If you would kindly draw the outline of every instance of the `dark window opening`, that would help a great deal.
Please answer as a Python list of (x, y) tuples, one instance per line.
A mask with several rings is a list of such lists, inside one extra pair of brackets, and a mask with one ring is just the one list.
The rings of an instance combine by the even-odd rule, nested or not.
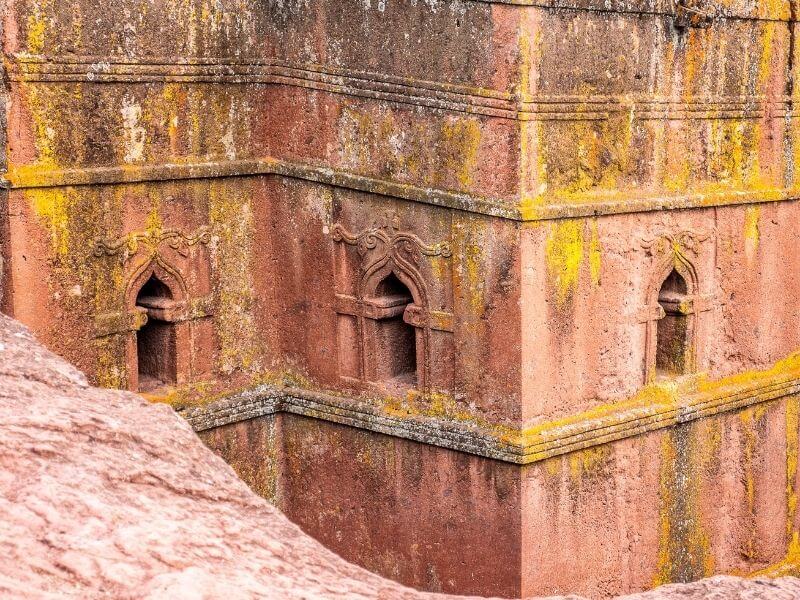
[(689, 361), (689, 316), (686, 312), (685, 305), (687, 298), (687, 285), (685, 279), (674, 269), (664, 282), (659, 293), (658, 301), (666, 315), (658, 321), (657, 328), (656, 373), (660, 376), (673, 376), (687, 373)]
[(137, 297), (137, 305), (141, 300), (148, 299), (172, 299), (172, 293), (169, 287), (160, 280), (153, 274), (148, 281), (144, 285), (141, 289)]
[(379, 380), (413, 386), (417, 385), (417, 365), (416, 328), (404, 321), (404, 315), (409, 306), (413, 304), (413, 297), (409, 290), (394, 274), (390, 274), (378, 286), (376, 290), (375, 304), (381, 310), (383, 317), (377, 321), (376, 360), (377, 375)]
[(166, 285), (153, 275), (142, 288), (137, 297), (136, 305), (148, 313), (148, 322), (137, 332), (137, 346), (139, 391), (145, 392), (177, 383), (176, 337), (174, 324), (157, 318), (159, 311), (168, 307), (172, 299), (172, 293)]

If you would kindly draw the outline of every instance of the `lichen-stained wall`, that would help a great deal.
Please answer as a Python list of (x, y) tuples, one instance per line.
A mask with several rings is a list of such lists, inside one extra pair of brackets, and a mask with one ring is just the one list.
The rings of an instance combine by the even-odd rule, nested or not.
[[(530, 120), (522, 123), (521, 211), (533, 221), (522, 232), (523, 295), (522, 322), (524, 420), (535, 423), (633, 396), (653, 380), (649, 362), (654, 285), (657, 289), (666, 274), (659, 272), (669, 255), (683, 256), (697, 276), (691, 370), (716, 378), (768, 367), (798, 349), (797, 270), (791, 257), (797, 247), (795, 161), (797, 124), (792, 103), (796, 48), (793, 40), (794, 20), (789, 2), (704, 4), (718, 15), (707, 28), (677, 27), (673, 8), (657, 1), (649, 9), (618, 6), (611, 12), (526, 9), (520, 47), (528, 79), (523, 81)], [(584, 8), (603, 8), (589, 1)]]
[(520, 534), (519, 523), (519, 473), (512, 466), (384, 436), (378, 436), (305, 418), (284, 415), (283, 434), (284, 467), (281, 505), (290, 518), (339, 554), (371, 570), (421, 589), (513, 597), (519, 595)]
[[(182, 383), (207, 380), (215, 373), (246, 371), (263, 355), (247, 326), (254, 292), (252, 281), (252, 218), (259, 197), (255, 180), (176, 180), (163, 165), (222, 161), (252, 156), (252, 113), (262, 101), (263, 87), (239, 85), (225, 86), (214, 84), (214, 62), (237, 54), (243, 46), (255, 52), (261, 38), (255, 12), (243, 5), (225, 7), (212, 3), (116, 3), (101, 9), (94, 2), (42, 2), (12, 2), (6, 20), (5, 52), (11, 79), (9, 160), (11, 181), (28, 181), (11, 193), (9, 292), (6, 296), (6, 310), (33, 326), (47, 342), (106, 386), (132, 386), (130, 310), (142, 272), (158, 261), (160, 274), (173, 270), (169, 283), (183, 304)], [(65, 186), (64, 172), (80, 174), (87, 185)]]
[[(424, 243), (446, 244), (453, 253), (420, 266), (442, 321), (427, 331), (418, 367), (428, 373), (422, 391), (441, 395), (414, 400), (414, 410), (502, 422), (519, 419), (519, 377), (507, 341), (516, 335), (516, 225), (511, 222), (369, 196), (370, 192), (398, 191), (435, 204), (443, 190), (451, 201), (488, 211), (516, 193), (516, 131), (507, 104), (513, 81), (515, 11), (474, 2), (392, 3), (387, 7), (314, 3), (157, 2), (138, 8), (121, 1), (87, 27), (85, 15), (96, 11), (92, 2), (16, 2), (10, 8), (5, 48), (14, 101), (9, 112), (15, 138), (9, 142), (13, 255), (5, 307), (104, 385), (134, 387), (135, 292), (158, 262), (158, 276), (180, 290), (182, 340), (180, 396), (205, 397), (265, 380), (288, 380), (325, 388), (355, 387), (342, 384), (335, 303), (335, 225), (361, 232), (388, 218)], [(366, 53), (354, 33), (365, 27), (374, 30), (369, 42), (397, 50)], [(342, 188), (318, 185), (332, 170), (345, 176)], [(445, 45), (430, 37), (432, 26), (448, 33)], [(490, 105), (473, 112), (471, 104), (483, 98)], [(73, 339), (92, 340), (78, 350)], [(383, 397), (383, 390), (355, 388)]]
[[(558, 418), (574, 411), (633, 396), (649, 381), (647, 374), (648, 309), (653, 307), (653, 294), (664, 281), (663, 266), (674, 259), (676, 247), (696, 271), (698, 307), (693, 338), (694, 370), (715, 379), (739, 373), (745, 382), (748, 371), (767, 368), (796, 351), (800, 343), (800, 331), (795, 325), (800, 315), (796, 300), (800, 283), (794, 257), (800, 240), (797, 217), (800, 206), (795, 202), (552, 221), (527, 226), (523, 234), (523, 355), (523, 395), (528, 401), (523, 409), (528, 419)], [(561, 401), (568, 393), (576, 400), (568, 407)]]
[(346, 559), (385, 576), (420, 589), (506, 597), (521, 597), (520, 473), (518, 467), (479, 457), (292, 415), (256, 419), (201, 434), (205, 442), (234, 466), (240, 476), (254, 489), (269, 498), (301, 528)]
[[(714, 572), (750, 571), (795, 555), (797, 416), (791, 396), (798, 393), (796, 237), (795, 17), (788, 2), (722, 2), (709, 22), (681, 24), (681, 5), (655, 0), (640, 6), (584, 0), (557, 8), (526, 0), (157, 0), (18, 0), (8, 3), (3, 37), (8, 124), (8, 205), (0, 222), (5, 262), (3, 307), (104, 386), (142, 388), (137, 367), (143, 328), (158, 320), (173, 351), (175, 377), (165, 400), (195, 409), (205, 437), (254, 487), (347, 557), (417, 586), (510, 595), (574, 590), (566, 579), (580, 573), (589, 594), (618, 593)], [(385, 502), (398, 511), (389, 518), (379, 513)], [(346, 525), (358, 535), (335, 536)]]
[[(676, 28), (671, 6), (656, 2), (647, 10), (557, 10), (484, 2), (262, 3), (156, 2), (135, 8), (124, 1), (86, 25), (92, 2), (19, 1), (10, 5), (4, 42), (12, 91), (10, 161), (13, 260), (8, 261), (6, 308), (36, 327), (63, 353), (70, 353), (67, 331), (97, 342), (71, 357), (107, 385), (129, 385), (126, 366), (113, 360), (131, 343), (122, 324), (133, 267), (164, 250), (162, 235), (175, 229), (188, 244), (208, 228), (209, 237), (179, 250), (189, 333), (196, 349), (214, 347), (214, 356), (186, 357), (186, 381), (246, 371), (248, 381), (288, 371), (330, 388), (340, 383), (330, 368), (335, 349), (320, 336), (305, 343), (303, 319), (317, 319), (329, 342), (336, 337), (330, 287), (312, 291), (298, 283), (310, 277), (333, 283), (335, 251), (329, 235), (339, 212), (357, 201), (338, 189), (316, 186), (299, 210), (274, 216), (293, 202), (297, 179), (278, 184), (273, 172), (374, 192), (527, 219), (601, 213), (590, 221), (558, 220), (524, 226), (524, 258), (515, 257), (515, 223), (420, 208), (401, 226), (424, 239), (429, 219), (452, 222), (451, 231), (431, 229), (436, 241), (458, 246), (459, 230), (477, 239), (489, 230), (510, 241), (490, 249), (478, 242), (453, 257), (450, 274), (455, 341), (452, 345), (454, 390), (500, 420), (530, 419), (586, 407), (593, 400), (628, 396), (638, 390), (644, 341), (634, 315), (616, 319), (625, 292), (642, 283), (612, 269), (633, 217), (605, 218), (601, 214), (675, 205), (724, 204), (786, 198), (793, 186), (794, 122), (788, 100), (792, 17), (786, 4), (725, 6), (709, 29)], [(496, 342), (467, 329), (489, 322), (484, 292), (501, 290), (513, 306), (517, 265), (525, 263), (529, 288), (550, 291), (524, 299), (523, 323), (509, 314), (492, 318), (531, 351), (519, 361), (500, 356), (499, 363), (521, 364), (522, 377), (512, 370), (475, 381), (469, 365), (495, 357)], [(696, 359), (713, 374), (766, 365), (788, 353), (793, 339), (776, 346), (776, 335), (714, 341), (720, 322), (705, 318), (707, 355)], [(756, 241), (761, 219), (754, 209), (723, 211), (704, 232), (745, 219), (748, 261), (762, 267), (755, 253), (777, 258)], [(273, 242), (265, 232), (282, 229), (303, 241), (292, 259), (319, 267), (299, 273), (290, 288), (270, 289), (290, 276), (276, 268), (289, 246)], [(676, 234), (709, 213), (700, 211), (672, 223), (641, 224), (644, 237)], [(98, 239), (113, 245), (140, 236), (151, 241), (140, 256), (130, 248), (93, 257)], [(612, 328), (611, 338), (624, 340), (606, 352), (585, 312)], [(715, 314), (728, 312), (727, 327), (741, 327), (740, 309), (719, 298)], [(278, 317), (295, 314), (279, 328), (287, 345), (265, 343)], [(586, 307), (570, 289), (585, 286), (595, 290)], [(700, 284), (715, 293), (717, 283), (704, 275)], [(577, 401), (550, 409), (568, 392)], [(557, 350), (551, 361), (540, 360), (544, 348)], [(633, 260), (647, 269), (644, 248)], [(479, 269), (499, 266), (494, 279)], [(319, 292), (314, 304), (302, 299)], [(483, 357), (470, 340), (486, 348)]]
[(652, 13), (622, 9), (621, 13), (596, 13), (588, 11), (547, 11), (530, 9), (521, 39), (525, 69), (531, 76), (523, 85), (532, 120), (522, 126), (529, 160), (523, 192), (523, 205), (533, 215), (554, 205), (621, 204), (630, 206), (660, 200), (697, 204), (740, 201), (745, 197), (779, 198), (790, 196), (795, 186), (795, 139), (797, 129), (790, 100), (795, 91), (791, 84), (794, 67), (790, 2), (722, 3), (717, 12), (728, 17), (715, 20), (706, 28), (676, 27), (672, 7), (660, 1)]
[(282, 415), (276, 417), (257, 419), (217, 428), (201, 433), (200, 437), (204, 443), (227, 461), (245, 483), (254, 491), (279, 507), (286, 506), (282, 499), (281, 481)]
[(385, 1), (365, 3), (359, 0), (311, 3), (294, 0), (268, 3), (277, 72), (293, 84), (274, 88), (274, 110), (265, 126), (272, 133), (270, 153), (421, 188), (457, 191), (512, 203), (517, 194), (517, 163), (519, 132), (514, 122), (517, 60), (520, 52), (516, 46), (518, 11), (500, 4), (455, 0), (443, 2)]
[(394, 579), (422, 589), (507, 597), (534, 597), (575, 593), (595, 598), (608, 598), (670, 582), (690, 581), (715, 574), (768, 573), (775, 564), (795, 571), (800, 527), (797, 511), (798, 398), (793, 396), (711, 418), (697, 420), (604, 445), (597, 445), (521, 466), (288, 414), (260, 417), (200, 434), (209, 445), (229, 461), (250, 485), (269, 497), (306, 531), (348, 559)]
[[(774, 564), (795, 553), (798, 541), (797, 496), (797, 397), (713, 419), (697, 421), (655, 434), (650, 434), (556, 458), (523, 468), (522, 482), (523, 528), (522, 596), (556, 594), (568, 591), (606, 598), (668, 582), (692, 581), (714, 573), (750, 573)], [(544, 580), (539, 574), (543, 571), (550, 575)]]

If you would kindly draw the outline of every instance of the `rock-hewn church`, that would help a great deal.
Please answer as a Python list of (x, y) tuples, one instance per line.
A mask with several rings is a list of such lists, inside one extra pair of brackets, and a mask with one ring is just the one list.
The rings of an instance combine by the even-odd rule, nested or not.
[(40, 0), (7, 0), (3, 15), (3, 185), (1, 200), (2, 308), (100, 385), (132, 390), (174, 406), (247, 483), (312, 535), (349, 560), (418, 589), (514, 597), (572, 592), (600, 598), (715, 574), (760, 572), (800, 556), (797, 502), (800, 371), (800, 122), (794, 112), (798, 71), (797, 6), (789, 0), (648, 0), (636, 4), (613, 0)]

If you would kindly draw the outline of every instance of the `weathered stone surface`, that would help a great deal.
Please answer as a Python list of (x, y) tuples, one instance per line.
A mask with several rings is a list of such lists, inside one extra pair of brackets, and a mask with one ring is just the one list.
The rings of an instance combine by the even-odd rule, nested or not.
[(136, 395), (90, 388), (82, 374), (38, 345), (22, 327), (0, 316), (0, 529), (0, 597), (220, 598), (233, 593), (231, 597), (426, 598), (347, 563), (304, 534), (264, 500), (252, 493), (225, 463), (204, 447), (185, 422), (164, 405), (150, 405)]
[(665, 586), (649, 592), (624, 597), (618, 600), (765, 600), (790, 600), (800, 597), (800, 581), (793, 578), (783, 578), (775, 580), (748, 580), (729, 577), (718, 576), (690, 584), (678, 584)]
[[(182, 420), (164, 405), (150, 405), (134, 394), (89, 388), (83, 375), (36, 343), (25, 329), (9, 319), (0, 316), (0, 522), (0, 595), (5, 598), (62, 598), (66, 597), (165, 598), (275, 597), (282, 598), (446, 598), (408, 590), (345, 562), (302, 533), (274, 508), (250, 491), (227, 465), (205, 448)], [(784, 578), (774, 581), (719, 577), (689, 585), (671, 586), (631, 597), (627, 600), (696, 599), (788, 600), (800, 597), (800, 579)]]
[[(407, 584), (435, 591), (508, 595), (578, 592), (607, 597), (717, 574), (759, 572), (800, 549), (798, 443), (800, 378), (797, 253), (800, 230), (800, 135), (796, 8), (790, 0), (681, 0), (680, 11), (672, 0), (104, 0), (9, 0), (1, 4), (6, 123), (0, 236), (5, 262), (2, 307), (99, 385), (160, 393), (175, 404), (206, 403), (265, 384), (298, 390), (274, 416), (254, 402), (207, 413), (205, 437), (254, 489), (275, 500), (302, 528), (347, 558)], [(708, 22), (685, 14), (704, 5), (719, 8)]]

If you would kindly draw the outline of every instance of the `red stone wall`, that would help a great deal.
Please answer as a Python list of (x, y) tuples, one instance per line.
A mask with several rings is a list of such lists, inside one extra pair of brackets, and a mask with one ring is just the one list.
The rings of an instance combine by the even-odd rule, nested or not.
[[(651, 434), (553, 459), (524, 469), (522, 480), (523, 512), (523, 594), (545, 595), (570, 589), (579, 593), (606, 597), (671, 581), (690, 581), (715, 573), (750, 573), (779, 562), (790, 552), (791, 532), (798, 526), (795, 499), (797, 480), (792, 466), (795, 431), (787, 438), (787, 427), (797, 410), (797, 400), (777, 402), (730, 416), (693, 422), (659, 434)], [(544, 581), (541, 572), (551, 573)]]
[(523, 467), (297, 416), (264, 417), (201, 434), (206, 443), (227, 460), (252, 488), (262, 490), (304, 530), (347, 559), (383, 575), (421, 589), (506, 597), (544, 596), (574, 593), (605, 599), (670, 582), (692, 581), (718, 573), (751, 573), (776, 565), (793, 552), (792, 532), (799, 526), (795, 498), (799, 483), (795, 469), (797, 401), (777, 401), (736, 414), (699, 421), (554, 458)]
[(205, 443), (232, 465), (249, 486), (275, 503), (293, 522), (341, 556), (376, 573), (419, 589), (486, 596), (517, 597), (521, 594), (520, 472), (516, 466), (387, 436), (377, 435), (294, 415), (278, 415), (217, 428), (200, 434)]
[[(161, 2), (16, 0), (3, 13), (8, 96), (8, 205), (3, 218), (3, 310), (28, 324), (45, 342), (104, 386), (137, 389), (137, 334), (148, 318), (170, 323), (176, 343), (177, 384), (157, 396), (179, 407), (205, 406), (232, 392), (244, 392), (244, 421), (275, 399), (275, 423), (219, 421), (205, 437), (262, 493), (341, 553), (390, 575), (427, 588), (512, 594), (567, 591), (567, 579), (580, 573), (586, 593), (609, 595), (707, 574), (758, 569), (796, 552), (797, 416), (793, 398), (798, 393), (795, 184), (794, 20), (788, 3), (727, 2), (709, 28), (683, 27), (671, 2), (602, 5), (591, 0), (560, 9), (477, 1)], [(689, 289), (669, 306), (690, 324), (687, 343), (673, 352), (688, 366), (680, 376), (658, 373), (662, 284), (674, 268)], [(136, 306), (140, 289), (153, 275), (171, 290), (166, 308)], [(393, 340), (384, 323), (403, 331), (400, 361), (417, 367), (387, 382)], [(357, 534), (339, 539), (335, 533), (355, 523)], [(394, 276), (392, 293), (377, 291)]]
[[(800, 236), (796, 223), (796, 202), (775, 204), (558, 221), (530, 228), (523, 233), (522, 263), (529, 266), (523, 270), (523, 397), (527, 399), (524, 413), (527, 419), (561, 418), (575, 411), (634, 396), (647, 382), (647, 311), (674, 261), (673, 244), (690, 264), (696, 275), (698, 307), (693, 338), (694, 370), (715, 379), (739, 373), (742, 382), (750, 370), (765, 369), (793, 353), (800, 344), (800, 331), (793, 325), (798, 317), (798, 273), (792, 261)], [(568, 405), (562, 401), (567, 396), (575, 399)]]
[[(236, 477), (231, 469), (206, 449), (181, 419), (163, 406), (149, 404), (129, 393), (89, 388), (83, 375), (34, 341), (24, 327), (0, 316), (0, 433), (5, 443), (0, 447), (0, 542), (5, 550), (0, 565), (0, 595), (9, 599), (35, 596), (82, 597), (132, 596), (187, 598), (199, 595), (304, 598), (311, 593), (328, 598), (445, 598), (404, 588), (345, 562), (304, 534)], [(794, 578), (743, 580), (726, 576), (634, 596), (639, 599), (724, 597), (734, 599), (788, 600), (797, 597), (800, 581)], [(459, 463), (473, 474), (470, 482), (444, 480), (441, 470), (418, 479), (418, 483), (446, 484), (448, 489), (470, 496), (481, 488), (500, 499), (510, 500), (499, 479), (492, 480), (484, 464), (454, 454), (438, 465)], [(272, 446), (272, 424), (251, 421), (249, 439), (237, 428), (235, 444), (255, 448), (266, 442)], [(420, 531), (420, 524), (413, 522), (391, 532), (408, 539)], [(494, 543), (484, 515), (476, 515), (477, 522), (489, 535), (487, 547)], [(453, 521), (466, 517), (453, 510), (449, 516)]]
[[(5, 310), (33, 326), (48, 343), (104, 385), (135, 388), (135, 292), (153, 272), (179, 296), (181, 396), (247, 387), (254, 381), (292, 379), (317, 387), (387, 393), (383, 386), (365, 385), (373, 369), (346, 382), (340, 378), (358, 350), (337, 330), (336, 293), (343, 294), (360, 266), (355, 246), (344, 251), (332, 238), (336, 224), (358, 235), (383, 221), (429, 245), (446, 244), (448, 256), (421, 257), (418, 266), (426, 304), (420, 318), (433, 309), (445, 320), (419, 339), (420, 392), (444, 393), (452, 410), (510, 423), (519, 420), (519, 378), (511, 339), (517, 335), (516, 224), (375, 195), (388, 185), (415, 185), (415, 193), (434, 197), (441, 190), (510, 198), (514, 193), (516, 132), (507, 119), (438, 108), (459, 105), (447, 85), (510, 88), (514, 48), (508, 44), (515, 12), (477, 3), (432, 12), (426, 5), (392, 6), (369, 23), (372, 13), (356, 2), (350, 9), (245, 6), (215, 8), (162, 3), (143, 9), (126, 30), (106, 15), (96, 24), (102, 35), (86, 35), (75, 19), (91, 8), (77, 1), (72, 9), (19, 2), (8, 11), (6, 49), (12, 71), (11, 141), (11, 254)], [(374, 55), (358, 50), (355, 33), (365, 26), (390, 37), (398, 50)], [(312, 181), (321, 174), (308, 166), (336, 169), (358, 179), (335, 189)], [(426, 108), (386, 100), (403, 97), (410, 82), (426, 91)], [(174, 44), (167, 44), (149, 25), (175, 21)], [(270, 175), (276, 160), (293, 162), (276, 170), (304, 174), (299, 180)], [(429, 27), (448, 31), (447, 43), (433, 43)], [(358, 90), (384, 78), (384, 92)], [(317, 67), (327, 61), (347, 71)]]
[(519, 595), (519, 565), (520, 547), (518, 471), (510, 465), (389, 437), (366, 433), (305, 418), (283, 416), (283, 458), (281, 506), (295, 523), (340, 555), (375, 572), (420, 589), (506, 597)]

